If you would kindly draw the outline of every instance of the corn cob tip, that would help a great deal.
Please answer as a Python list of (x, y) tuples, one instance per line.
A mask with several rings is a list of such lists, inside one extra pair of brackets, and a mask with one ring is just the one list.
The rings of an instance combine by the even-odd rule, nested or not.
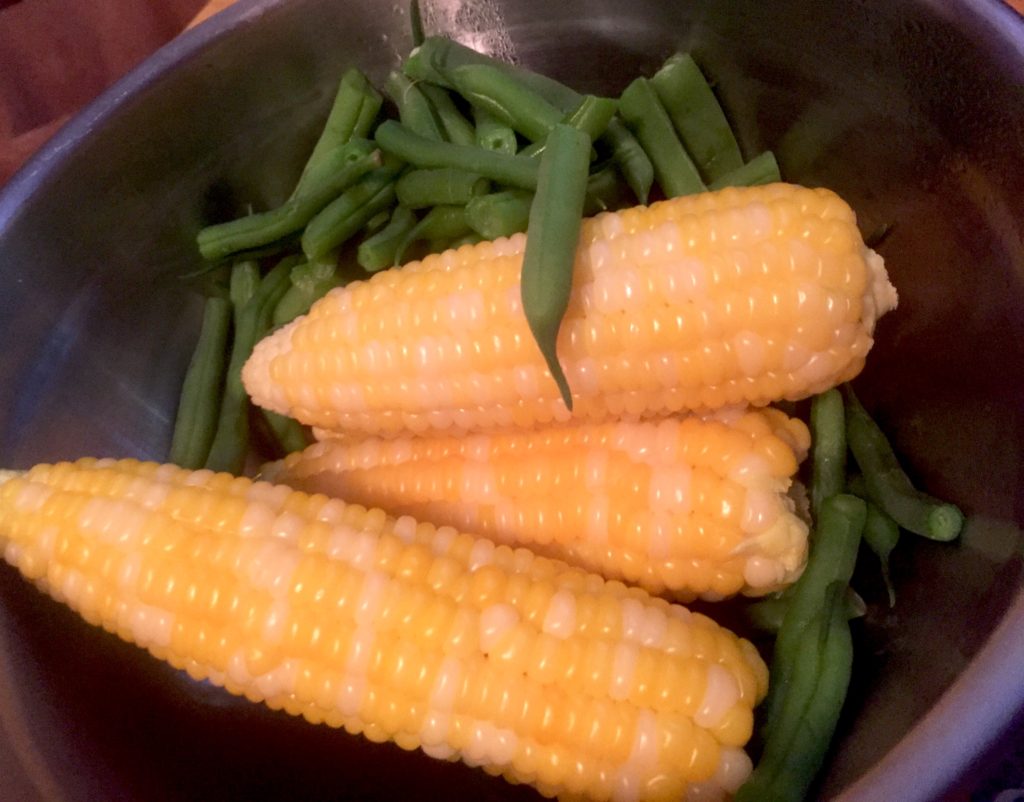
[(25, 473), (21, 471), (5, 470), (0, 469), (0, 486), (5, 483), (22, 475)]

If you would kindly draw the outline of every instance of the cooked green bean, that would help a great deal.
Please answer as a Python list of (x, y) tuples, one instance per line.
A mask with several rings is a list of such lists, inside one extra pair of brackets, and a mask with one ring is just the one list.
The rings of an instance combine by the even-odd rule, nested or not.
[(407, 250), (414, 243), (424, 241), (449, 241), (467, 235), (471, 230), (466, 219), (465, 207), (461, 205), (440, 205), (432, 208), (403, 238), (396, 253), (396, 259), (402, 261)]
[(401, 169), (395, 165), (386, 165), (369, 173), (321, 211), (307, 225), (301, 239), (302, 249), (310, 261), (323, 257), (328, 252), (340, 246), (359, 231), (373, 216), (392, 205), (395, 199), (395, 181)]
[(205, 300), (202, 324), (198, 340), (183, 382), (169, 453), (169, 461), (184, 468), (197, 469), (203, 466), (215, 433), (227, 358), (227, 347), (232, 311), (231, 301), (222, 297), (210, 297)]
[(272, 319), (273, 327), (281, 326), (308, 312), (312, 305), (331, 289), (340, 285), (341, 281), (338, 275), (338, 253), (330, 252), (323, 258), (294, 265), (290, 271), (290, 285), (275, 307)]
[[(781, 627), (790, 602), (790, 596), (784, 593), (766, 598), (746, 605), (743, 611), (743, 615), (746, 622), (757, 629), (770, 633), (777, 633)], [(867, 609), (864, 599), (855, 591), (848, 586), (844, 598), (847, 619), (850, 620), (864, 617)]]
[(287, 289), (290, 279), (290, 266), (287, 261), (281, 261), (261, 282), (254, 295), (237, 313), (237, 321), (215, 435), (204, 466), (210, 470), (238, 473), (242, 470), (249, 442), (248, 410), (249, 400), (241, 379), (241, 372), (256, 343), (269, 329), (275, 306)]
[(844, 491), (846, 480), (846, 428), (842, 394), (834, 388), (814, 397), (811, 406), (810, 419), (812, 439), (812, 458), (813, 466), (811, 488), (811, 508), (815, 519), (819, 515), (821, 506), (826, 499)]
[(676, 197), (706, 190), (696, 168), (684, 149), (666, 112), (648, 80), (644, 78), (637, 78), (622, 93), (619, 106), (620, 114), (637, 138), (653, 165), (657, 182), (667, 197)]
[(901, 527), (922, 536), (941, 541), (949, 541), (959, 536), (963, 523), (963, 515), (955, 505), (940, 500), (915, 488), (900, 465), (892, 447), (882, 430), (868, 414), (849, 385), (844, 385), (847, 414), (847, 437), (850, 448), (862, 472), (871, 499)]
[(473, 107), (472, 111), (475, 127), (475, 142), (480, 147), (513, 156), (517, 151), (518, 145), (516, 134), (511, 127), (500, 121), (484, 109)]
[(540, 159), (540, 175), (536, 194), (530, 210), (527, 238), (521, 272), (522, 307), (531, 331), (567, 408), (571, 410), (573, 405), (569, 385), (559, 362), (556, 349), (558, 333), (570, 297), (573, 270), (587, 187), (591, 142), (587, 134), (559, 123), (548, 137), (547, 147)]
[(398, 250), (407, 235), (415, 226), (417, 222), (415, 214), (405, 206), (399, 205), (393, 209), (388, 224), (377, 233), (360, 243), (357, 253), (357, 262), (368, 272), (376, 272), (396, 265)]
[(668, 115), (685, 149), (692, 158), (702, 178), (710, 183), (740, 168), (743, 163), (738, 143), (719, 103), (706, 79), (693, 59), (688, 54), (678, 54), (668, 59), (651, 79), (651, 83)]
[(411, 170), (402, 175), (396, 183), (396, 193), (399, 203), (411, 209), (418, 209), (441, 205), (467, 204), (471, 198), (487, 193), (490, 181), (479, 174), (456, 168), (447, 167)]
[(898, 544), (900, 533), (898, 524), (871, 500), (862, 475), (856, 474), (848, 479), (848, 491), (867, 501), (867, 515), (863, 541), (879, 560), (882, 577), (887, 591), (890, 607), (895, 606), (895, 587), (892, 580), (890, 568), (891, 553)]
[(302, 173), (293, 195), (306, 191), (310, 182), (318, 179), (331, 152), (353, 140), (368, 137), (384, 100), (359, 69), (351, 68), (343, 76), (326, 122)]
[(299, 230), (341, 193), (382, 162), (373, 142), (359, 138), (331, 151), (326, 155), (317, 171), (322, 180), (308, 181), (304, 190), (273, 210), (252, 215), (202, 229), (196, 237), (202, 257), (208, 260), (219, 259), (236, 252), (257, 248), (274, 242)]
[(446, 139), (456, 144), (467, 146), (472, 146), (476, 144), (475, 130), (473, 126), (456, 106), (449, 94), (444, 88), (428, 83), (423, 83), (418, 86), (432, 105), (441, 124)]
[(561, 121), (563, 112), (525, 86), (513, 75), (496, 65), (475, 64), (457, 67), (448, 71), (448, 77), (455, 90), (473, 105), (484, 109), (532, 141), (540, 140), (547, 136), (553, 126)]
[[(456, 88), (448, 76), (452, 70), (469, 65), (481, 65), (495, 67), (518, 80), (525, 90), (529, 90), (563, 114), (567, 113), (579, 106), (582, 96), (576, 91), (554, 79), (498, 60), (446, 38), (437, 36), (427, 38), (404, 62), (403, 69), (410, 78), (429, 81), (450, 88)], [(627, 183), (641, 203), (646, 203), (654, 178), (654, 171), (649, 158), (628, 128), (617, 118), (612, 118), (601, 140), (609, 148)]]
[(781, 181), (781, 174), (774, 154), (770, 151), (765, 151), (733, 171), (722, 176), (711, 183), (708, 188), (713, 191), (732, 186), (754, 186), (773, 183)]
[(402, 124), (420, 136), (435, 141), (445, 141), (445, 136), (443, 127), (433, 106), (421, 90), (420, 85), (412, 83), (402, 72), (392, 71), (386, 80), (384, 89), (389, 98), (395, 103)]
[(471, 232), (461, 237), (454, 240), (449, 244), (448, 248), (456, 249), (464, 245), (476, 245), (484, 239), (481, 235), (475, 232)]
[(467, 202), (465, 211), (467, 221), (471, 228), (486, 239), (491, 240), (526, 230), (529, 220), (530, 209), (533, 199), (533, 193), (523, 190), (505, 190), (476, 197)]
[[(562, 123), (586, 133), (593, 141), (602, 135), (616, 112), (617, 104), (616, 100), (590, 95), (585, 95), (578, 106), (563, 118)], [(523, 149), (520, 156), (537, 157), (545, 150), (546, 140), (541, 140)]]
[(446, 142), (436, 142), (421, 136), (397, 122), (389, 120), (378, 126), (375, 136), (380, 147), (385, 151), (417, 167), (424, 168), (454, 167), (477, 173), (496, 182), (515, 187), (532, 190), (536, 188), (539, 165), (537, 160), (485, 150), (481, 148), (461, 146)]
[(262, 408), (260, 411), (269, 431), (282, 454), (287, 454), (303, 450), (310, 444), (310, 438), (305, 428), (294, 419)]
[[(800, 802), (805, 796), (822, 765), (841, 713), (852, 673), (853, 645), (843, 598), (845, 583), (839, 580), (831, 583), (820, 593), (818, 615), (802, 630), (800, 640), (801, 650), (793, 667), (785, 699), (780, 709), (776, 727), (768, 737), (760, 760), (753, 773), (736, 795), (735, 802)], [(787, 630), (789, 613), (779, 636)]]
[(229, 281), (229, 295), (233, 308), (233, 317), (234, 323), (237, 327), (240, 311), (256, 293), (261, 281), (259, 265), (255, 260), (243, 260), (235, 263), (232, 268)]
[(792, 586), (790, 604), (776, 641), (771, 671), (772, 685), (765, 703), (764, 737), (769, 741), (776, 727), (793, 679), (793, 673), (801, 657), (806, 632), (821, 613), (826, 588), (835, 583), (848, 585), (853, 572), (866, 517), (866, 505), (860, 498), (842, 493), (831, 497), (822, 505), (808, 562), (799, 580)]
[(624, 204), (625, 187), (622, 186), (618, 171), (612, 166), (607, 166), (591, 174), (588, 180), (584, 214), (589, 216), (618, 207)]
[(418, 47), (424, 42), (425, 38), (422, 16), (420, 6), (418, 0), (410, 0), (410, 32), (412, 41), (414, 47)]

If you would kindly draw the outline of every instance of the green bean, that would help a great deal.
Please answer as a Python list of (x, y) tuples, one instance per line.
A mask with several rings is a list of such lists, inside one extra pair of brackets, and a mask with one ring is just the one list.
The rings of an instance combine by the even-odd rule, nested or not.
[(283, 261), (270, 271), (249, 301), (237, 312), (237, 321), (215, 435), (204, 466), (211, 470), (237, 473), (242, 470), (249, 442), (248, 410), (249, 400), (241, 379), (241, 372), (256, 343), (268, 331), (275, 306), (289, 286), (290, 265)]
[(410, 0), (410, 29), (411, 39), (414, 47), (417, 47), (424, 43), (425, 38), (421, 10), (418, 0)]
[(449, 94), (444, 88), (428, 83), (419, 84), (421, 90), (432, 105), (441, 124), (446, 139), (456, 144), (467, 146), (472, 146), (476, 144), (475, 130), (473, 126), (456, 106)]
[(396, 265), (398, 250), (407, 235), (417, 223), (416, 215), (405, 206), (399, 205), (393, 209), (388, 224), (378, 232), (360, 243), (357, 253), (357, 262), (368, 272), (376, 272)]
[(422, 241), (447, 241), (464, 236), (471, 230), (466, 219), (465, 207), (460, 205), (440, 205), (432, 208), (403, 238), (396, 253), (396, 260), (402, 261), (407, 250), (412, 244)]
[(484, 238), (479, 234), (475, 232), (471, 232), (461, 237), (454, 240), (449, 244), (449, 248), (456, 249), (465, 245), (474, 245), (480, 243)]
[(890, 557), (900, 538), (900, 533), (898, 524), (871, 500), (863, 476), (857, 473), (848, 479), (848, 491), (867, 501), (867, 515), (863, 541), (879, 560), (882, 577), (886, 588), (890, 607), (895, 606), (895, 590), (890, 571)]
[[(777, 633), (781, 627), (790, 602), (790, 596), (784, 593), (774, 596), (768, 597), (746, 605), (743, 611), (743, 615), (746, 622), (755, 628), (768, 633)], [(847, 587), (844, 596), (844, 601), (847, 618), (849, 620), (865, 617), (866, 612), (866, 604), (863, 598), (851, 588)]]
[(233, 308), (233, 316), (235, 325), (237, 325), (240, 311), (256, 293), (261, 282), (259, 266), (255, 260), (243, 260), (235, 263), (232, 268), (230, 276), (229, 295)]
[(498, 66), (478, 64), (456, 67), (448, 72), (448, 76), (455, 90), (473, 105), (484, 109), (532, 141), (540, 140), (547, 136), (553, 126), (561, 121), (563, 112), (522, 84), (515, 76)]
[(963, 513), (954, 505), (940, 500), (915, 488), (900, 465), (891, 445), (879, 426), (868, 414), (849, 385), (843, 385), (847, 408), (847, 437), (850, 448), (861, 470), (871, 499), (901, 527), (922, 536), (939, 541), (950, 541), (958, 536), (963, 525)]
[(412, 209), (426, 208), (438, 205), (465, 205), (471, 198), (487, 193), (490, 181), (478, 174), (451, 167), (411, 170), (402, 175), (396, 183), (396, 195), (400, 204)]
[(466, 204), (465, 210), (467, 222), (472, 229), (486, 239), (492, 240), (526, 230), (529, 220), (530, 207), (534, 197), (533, 193), (523, 190), (505, 190), (499, 192), (491, 193), (472, 198)]
[(184, 468), (197, 469), (203, 466), (214, 436), (226, 366), (227, 345), (231, 320), (232, 303), (224, 297), (210, 297), (205, 300), (203, 318), (199, 337), (183, 382), (169, 453), (169, 461)]
[(688, 54), (678, 54), (668, 59), (651, 79), (651, 83), (667, 113), (684, 147), (692, 158), (704, 180), (710, 183), (740, 168), (743, 164), (738, 143), (719, 103), (699, 67)]
[(535, 190), (539, 168), (537, 160), (490, 151), (475, 147), (467, 147), (445, 142), (436, 142), (421, 136), (397, 122), (389, 120), (378, 126), (375, 136), (380, 147), (385, 151), (417, 167), (424, 168), (454, 167), (477, 173), (496, 182), (519, 188)]
[(382, 210), (391, 206), (395, 199), (395, 181), (401, 168), (394, 165), (386, 165), (366, 175), (325, 208), (308, 223), (301, 239), (302, 250), (311, 261), (322, 257), (328, 252), (337, 248), (358, 232), (367, 221)]
[(607, 144), (627, 183), (640, 203), (647, 204), (654, 179), (654, 168), (650, 159), (638, 140), (619, 118), (615, 117), (610, 122), (602, 138), (603, 143)]
[(735, 170), (722, 176), (711, 183), (708, 188), (713, 191), (732, 186), (754, 186), (775, 183), (781, 181), (781, 174), (774, 154), (770, 151), (765, 151)]
[(834, 388), (814, 397), (811, 406), (810, 418), (813, 448), (812, 453), (813, 466), (811, 488), (811, 504), (813, 517), (817, 519), (823, 502), (828, 498), (844, 491), (846, 480), (846, 428), (842, 395)]
[(276, 327), (287, 324), (296, 318), (307, 313), (313, 304), (330, 290), (340, 285), (341, 281), (338, 275), (338, 252), (330, 252), (322, 259), (299, 263), (292, 267), (290, 273), (290, 285), (275, 307), (272, 319), (272, 326)]
[(806, 632), (820, 615), (825, 589), (834, 583), (848, 585), (853, 572), (866, 516), (866, 506), (862, 500), (842, 492), (829, 498), (822, 505), (809, 559), (802, 575), (792, 588), (790, 605), (776, 641), (771, 672), (772, 686), (765, 704), (765, 739), (771, 740), (793, 680), (793, 673), (801, 657)]
[[(616, 112), (617, 104), (615, 100), (586, 94), (575, 109), (564, 116), (562, 123), (585, 133), (590, 137), (592, 141), (601, 136)], [(532, 144), (523, 150), (520, 155), (531, 157), (537, 157), (545, 150), (546, 140), (542, 140)]]
[(305, 428), (297, 421), (289, 417), (264, 409), (260, 409), (262, 416), (281, 453), (287, 454), (303, 450), (310, 444), (310, 438)]
[[(801, 652), (793, 668), (788, 692), (781, 708), (776, 728), (768, 737), (760, 760), (753, 773), (736, 795), (735, 802), (797, 802), (803, 800), (823, 762), (845, 700), (852, 672), (853, 644), (843, 600), (844, 582), (835, 580), (822, 590), (818, 613), (801, 634)], [(788, 619), (783, 624), (783, 633), (788, 625)]]
[(317, 172), (321, 179), (308, 181), (304, 190), (273, 210), (248, 216), (229, 222), (208, 227), (199, 232), (197, 240), (201, 254), (206, 260), (215, 260), (236, 252), (257, 248), (274, 242), (299, 230), (335, 198), (381, 162), (381, 158), (372, 142), (360, 139), (352, 141), (326, 155)]
[(323, 130), (305, 166), (293, 195), (305, 192), (310, 182), (316, 180), (329, 160), (329, 154), (354, 139), (363, 139), (369, 136), (376, 118), (381, 108), (383, 99), (359, 69), (351, 68), (343, 76)]
[(475, 127), (475, 142), (480, 147), (509, 155), (513, 155), (517, 152), (518, 144), (516, 135), (512, 128), (500, 121), (484, 109), (473, 107), (472, 111)]
[(559, 123), (549, 135), (546, 149), (540, 160), (540, 175), (536, 194), (530, 210), (526, 245), (521, 272), (522, 307), (531, 331), (567, 408), (573, 409), (571, 391), (558, 359), (556, 349), (558, 333), (571, 294), (572, 276), (587, 186), (591, 141), (585, 133)]
[(445, 141), (445, 136), (442, 125), (433, 106), (421, 90), (419, 85), (413, 83), (401, 72), (393, 71), (386, 80), (384, 89), (389, 98), (395, 103), (402, 124), (420, 136), (435, 141)]
[(612, 165), (593, 172), (588, 179), (584, 214), (590, 216), (621, 206), (624, 202), (624, 190), (617, 171)]
[(703, 191), (705, 187), (694, 165), (682, 145), (665, 110), (648, 80), (644, 78), (637, 78), (623, 91), (618, 109), (626, 123), (634, 133), (653, 164), (655, 176), (659, 185), (667, 197), (676, 197)]
[[(579, 106), (582, 96), (574, 90), (554, 79), (498, 60), (443, 37), (428, 37), (404, 62), (403, 69), (410, 78), (429, 81), (450, 88), (456, 88), (450, 77), (450, 71), (470, 65), (481, 65), (497, 68), (519, 81), (524, 90), (528, 90), (564, 115)], [(612, 118), (601, 140), (609, 148), (627, 183), (641, 203), (646, 203), (654, 178), (654, 171), (649, 159), (634, 136), (618, 118)]]

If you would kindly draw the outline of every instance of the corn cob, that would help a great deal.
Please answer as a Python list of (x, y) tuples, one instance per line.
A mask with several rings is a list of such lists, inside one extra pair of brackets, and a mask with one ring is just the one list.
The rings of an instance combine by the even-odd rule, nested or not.
[(897, 301), (880, 258), (863, 244), (851, 208), (828, 190), (776, 184), (749, 188), (731, 188), (601, 215), (584, 221), (574, 268), (574, 288), (556, 347), (573, 392), (574, 412), (568, 412), (531, 336), (520, 303), (519, 275), (526, 235), (463, 246), (333, 291), (305, 317), (260, 343), (244, 370), (244, 383), (256, 403), (322, 429), (389, 435), (403, 431), (486, 430), (570, 420), (597, 421), (803, 398), (852, 378), (862, 369), (877, 318)]
[(624, 585), (518, 549), (325, 497), (223, 474), (132, 461), (82, 460), (0, 477), (0, 539), (7, 562), (86, 618), (191, 674), (289, 713), (445, 759), (460, 760), (515, 782), (532, 783), (542, 794), (612, 799), (678, 799), (686, 792), (703, 799), (734, 791), (751, 769), (743, 747), (752, 732), (752, 708), (766, 692), (767, 671), (752, 645), (700, 615)]
[(771, 408), (743, 412), (730, 410), (706, 416), (671, 417), (658, 422), (566, 425), (487, 435), (325, 440), (264, 469), (264, 477), (310, 492), (320, 492), (472, 532), (501, 543), (520, 545), (608, 577), (638, 584), (654, 594), (668, 591), (681, 601), (699, 596), (714, 601), (740, 592), (756, 596), (777, 590), (797, 579), (806, 557), (808, 528), (787, 492), (809, 445), (809, 432), (802, 422)]

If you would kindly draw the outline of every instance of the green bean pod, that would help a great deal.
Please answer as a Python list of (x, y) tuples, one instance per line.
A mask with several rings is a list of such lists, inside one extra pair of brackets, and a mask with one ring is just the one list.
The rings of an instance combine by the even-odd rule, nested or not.
[(309, 182), (319, 174), (330, 153), (354, 139), (363, 139), (369, 136), (383, 102), (382, 97), (358, 69), (352, 68), (345, 72), (339, 84), (339, 88), (322, 131), (306, 164), (293, 195), (307, 191)]
[(560, 122), (563, 115), (561, 111), (524, 85), (513, 75), (496, 65), (475, 64), (456, 67), (448, 72), (448, 77), (454, 89), (473, 105), (482, 108), (532, 141), (544, 139), (554, 126)]
[(208, 260), (216, 260), (237, 252), (262, 247), (300, 230), (337, 196), (381, 163), (380, 155), (371, 141), (361, 139), (352, 141), (326, 155), (317, 169), (318, 180), (308, 180), (305, 189), (274, 210), (252, 215), (202, 229), (196, 237), (202, 256)]
[(307, 313), (313, 304), (329, 291), (342, 283), (338, 274), (338, 253), (330, 252), (322, 259), (309, 262), (304, 261), (292, 267), (290, 273), (290, 285), (275, 307), (272, 319), (272, 328), (287, 324), (296, 318)]
[(472, 146), (476, 144), (475, 127), (467, 120), (444, 88), (428, 83), (423, 83), (418, 86), (431, 104), (441, 124), (446, 140), (464, 146)]
[(826, 499), (844, 491), (846, 483), (846, 427), (842, 395), (834, 388), (813, 398), (811, 406), (810, 419), (813, 448), (812, 457), (811, 508), (815, 519), (819, 515), (821, 506)]
[(485, 194), (489, 187), (490, 181), (478, 174), (455, 168), (427, 168), (407, 171), (396, 181), (396, 195), (399, 203), (411, 209), (426, 208), (439, 205), (466, 205), (473, 197)]
[(668, 115), (685, 149), (692, 158), (702, 178), (709, 183), (740, 168), (743, 163), (738, 143), (719, 103), (706, 79), (693, 59), (688, 54), (678, 54), (668, 59), (651, 79), (651, 83)]
[(521, 276), (522, 307), (531, 331), (567, 408), (572, 409), (572, 397), (568, 383), (557, 357), (556, 348), (558, 333), (570, 297), (573, 269), (587, 187), (591, 141), (587, 134), (559, 123), (548, 137), (548, 145), (540, 160), (540, 174), (536, 195), (531, 206)]
[(397, 122), (390, 120), (379, 125), (375, 134), (376, 140), (382, 150), (416, 167), (423, 168), (457, 168), (476, 173), (496, 182), (519, 188), (532, 190), (536, 189), (539, 166), (537, 160), (490, 151), (475, 147), (468, 147), (446, 142), (437, 142), (423, 137)]
[(440, 205), (432, 208), (403, 238), (396, 253), (396, 259), (401, 263), (408, 248), (414, 243), (423, 241), (438, 242), (447, 242), (464, 236), (472, 231), (466, 219), (465, 207), (460, 205)]
[(868, 414), (849, 385), (843, 385), (847, 408), (847, 437), (850, 448), (863, 475), (871, 499), (901, 527), (916, 534), (940, 541), (949, 541), (958, 537), (963, 525), (963, 514), (956, 506), (916, 489), (900, 465), (891, 445), (879, 426)]
[(297, 421), (289, 417), (262, 408), (260, 412), (281, 454), (285, 455), (304, 450), (310, 443), (310, 438), (305, 428)]
[(222, 297), (210, 297), (205, 300), (203, 318), (198, 340), (183, 382), (168, 460), (184, 468), (197, 469), (203, 466), (214, 437), (226, 367), (228, 342), (232, 310), (231, 301)]
[(252, 298), (237, 313), (237, 321), (215, 435), (204, 466), (211, 470), (238, 473), (242, 470), (249, 443), (249, 431), (248, 420), (249, 400), (241, 379), (242, 368), (256, 343), (269, 329), (275, 306), (287, 289), (290, 279), (290, 265), (283, 261), (265, 276)]
[[(789, 607), (791, 596), (783, 593), (778, 595), (761, 599), (745, 606), (743, 612), (743, 618), (751, 626), (761, 631), (776, 634), (780, 630)], [(867, 609), (864, 599), (855, 591), (848, 586), (844, 595), (844, 602), (847, 619), (851, 620), (864, 617)]]
[(372, 217), (395, 202), (395, 181), (401, 170), (397, 165), (386, 165), (366, 175), (313, 218), (306, 227), (301, 240), (302, 249), (309, 261), (316, 260), (340, 246), (358, 232)]
[(472, 111), (475, 127), (475, 142), (479, 147), (514, 156), (518, 148), (518, 142), (514, 130), (484, 109), (473, 107)]
[[(587, 134), (593, 141), (600, 137), (604, 132), (617, 110), (617, 100), (590, 95), (586, 95), (575, 109), (563, 118), (562, 123)], [(537, 157), (544, 151), (546, 144), (546, 139), (534, 143), (523, 149), (520, 155), (530, 157)]]
[(534, 197), (533, 193), (523, 190), (505, 190), (471, 198), (466, 204), (465, 211), (467, 222), (472, 229), (486, 239), (492, 240), (526, 230), (529, 222), (530, 208)]
[(388, 224), (375, 234), (360, 243), (357, 253), (357, 262), (369, 273), (396, 266), (398, 251), (409, 232), (414, 228), (417, 222), (415, 214), (406, 207), (399, 205), (394, 208)]
[(683, 147), (665, 110), (648, 80), (644, 78), (636, 78), (623, 92), (620, 100), (619, 111), (623, 119), (636, 136), (652, 163), (657, 182), (667, 197), (677, 197), (704, 191), (705, 187), (696, 168)]
[(433, 106), (422, 91), (419, 85), (412, 82), (401, 72), (394, 71), (387, 78), (384, 86), (385, 92), (397, 107), (402, 124), (420, 136), (435, 141), (445, 141), (445, 136), (442, 125)]
[(763, 730), (765, 739), (770, 740), (779, 720), (782, 707), (789, 692), (794, 670), (803, 652), (804, 633), (820, 615), (826, 588), (834, 583), (848, 585), (853, 572), (866, 518), (866, 505), (860, 498), (842, 493), (824, 500), (818, 520), (812, 550), (803, 574), (792, 587), (790, 605), (776, 640), (771, 671), (771, 688), (764, 705), (765, 724)]
[(801, 652), (790, 676), (790, 686), (780, 710), (775, 729), (768, 737), (760, 761), (752, 774), (736, 795), (735, 802), (799, 802), (804, 799), (823, 763), (846, 697), (852, 672), (853, 645), (844, 602), (845, 582), (835, 581), (822, 589), (819, 612), (801, 634)]
[(709, 190), (715, 191), (732, 186), (754, 186), (775, 183), (781, 181), (780, 170), (774, 154), (770, 151), (765, 151), (739, 167), (735, 170), (723, 175), (708, 185)]

